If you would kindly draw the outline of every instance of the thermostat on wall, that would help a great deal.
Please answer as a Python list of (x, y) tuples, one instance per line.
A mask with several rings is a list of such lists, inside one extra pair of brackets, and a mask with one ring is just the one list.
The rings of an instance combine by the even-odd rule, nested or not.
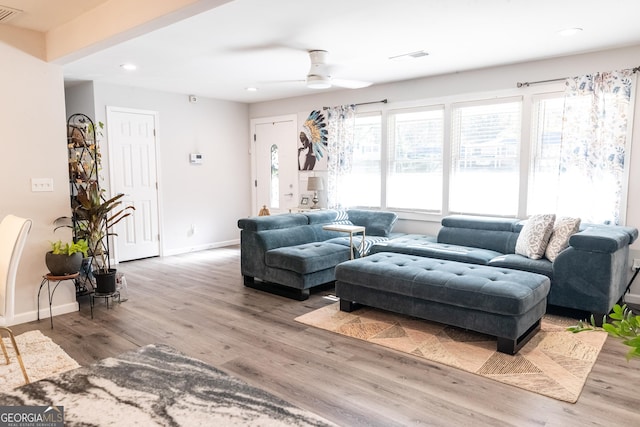
[(190, 163), (193, 164), (202, 164), (203, 162), (203, 155), (200, 153), (191, 153), (190, 156)]

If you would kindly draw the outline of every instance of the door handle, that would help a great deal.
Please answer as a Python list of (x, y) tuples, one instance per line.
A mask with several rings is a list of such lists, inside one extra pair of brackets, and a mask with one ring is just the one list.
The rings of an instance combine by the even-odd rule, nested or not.
[(288, 193), (284, 194), (284, 196), (288, 196), (293, 197), (293, 193)]

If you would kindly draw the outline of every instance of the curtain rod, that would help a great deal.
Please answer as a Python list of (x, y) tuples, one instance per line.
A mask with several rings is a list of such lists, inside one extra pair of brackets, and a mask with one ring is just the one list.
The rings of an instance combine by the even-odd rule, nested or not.
[[(536, 81), (528, 82), (517, 82), (517, 87), (519, 88), (524, 87), (528, 87), (531, 85), (547, 83), (561, 81), (565, 80), (569, 77), (563, 77), (565, 78), (560, 78), (545, 80)], [(633, 74), (639, 71), (640, 71), (640, 66), (632, 69)]]
[[(358, 106), (371, 104), (382, 103), (388, 103), (388, 100), (386, 99), (382, 99), (384, 100), (377, 101), (365, 102), (361, 103), (351, 104), (349, 105)], [(326, 110), (332, 107), (325, 107), (327, 106), (323, 107), (323, 110)]]

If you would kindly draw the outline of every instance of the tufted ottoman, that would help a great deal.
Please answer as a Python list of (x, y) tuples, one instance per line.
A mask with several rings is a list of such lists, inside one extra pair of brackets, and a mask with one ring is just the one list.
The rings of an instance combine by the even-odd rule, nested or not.
[(546, 300), (550, 287), (549, 277), (534, 273), (388, 252), (380, 252), (364, 258), (343, 262), (336, 267), (336, 294), (340, 299), (340, 310), (350, 312), (360, 305), (365, 305), (434, 321), (483, 333), (497, 337), (497, 349), (502, 353), (515, 354), (539, 330), (541, 319), (546, 310)]

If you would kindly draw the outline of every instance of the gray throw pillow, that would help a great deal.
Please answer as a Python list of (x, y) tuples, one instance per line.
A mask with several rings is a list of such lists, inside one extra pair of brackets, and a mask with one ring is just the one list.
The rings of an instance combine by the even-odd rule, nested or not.
[(555, 221), (555, 214), (540, 214), (538, 215), (533, 215), (527, 220), (520, 233), (516, 242), (515, 253), (525, 256), (531, 259), (540, 259), (544, 256), (546, 248), (553, 230), (553, 226)]
[(561, 252), (569, 246), (569, 240), (571, 236), (579, 231), (581, 220), (580, 218), (561, 217), (556, 220), (553, 229), (549, 242), (545, 251), (545, 257), (551, 261), (554, 261), (559, 254)]

